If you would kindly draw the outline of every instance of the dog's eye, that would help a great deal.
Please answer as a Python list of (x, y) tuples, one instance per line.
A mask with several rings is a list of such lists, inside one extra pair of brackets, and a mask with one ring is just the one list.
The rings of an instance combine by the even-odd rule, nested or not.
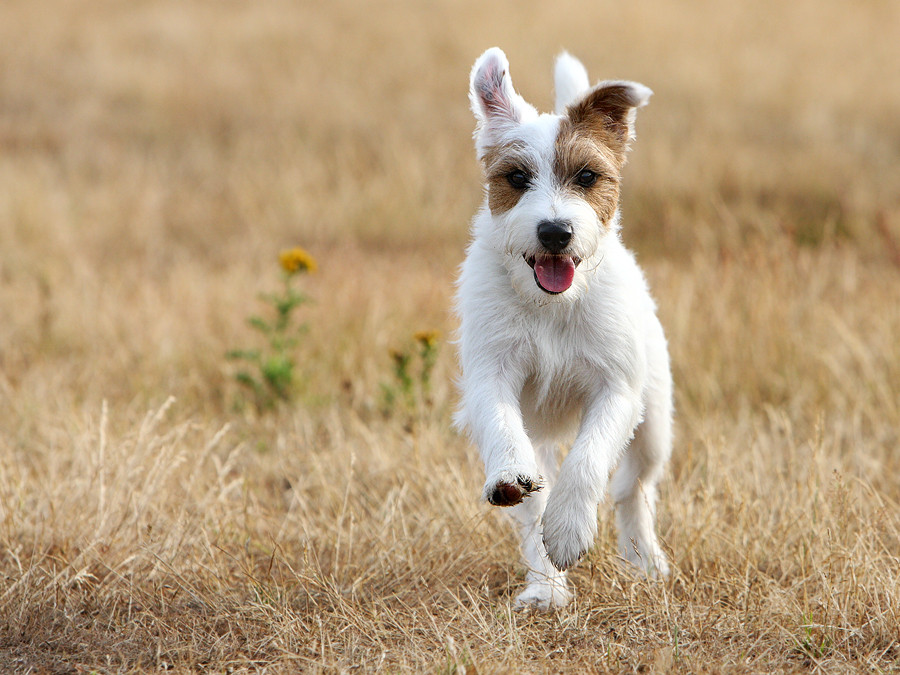
[(576, 183), (580, 186), (586, 188), (590, 188), (596, 183), (598, 176), (596, 173), (588, 169), (583, 169), (576, 177)]
[(521, 170), (514, 170), (506, 175), (506, 179), (513, 188), (520, 190), (525, 189), (529, 183), (529, 178), (528, 174)]

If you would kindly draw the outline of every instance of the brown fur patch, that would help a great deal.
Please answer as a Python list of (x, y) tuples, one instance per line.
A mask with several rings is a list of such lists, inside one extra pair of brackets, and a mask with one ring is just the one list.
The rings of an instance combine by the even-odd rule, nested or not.
[[(562, 119), (556, 141), (554, 164), (553, 168), (555, 176), (560, 185), (576, 193), (590, 204), (603, 224), (608, 224), (615, 212), (618, 203), (621, 167), (624, 162), (624, 149), (620, 155), (608, 134), (602, 127), (594, 124), (589, 120), (575, 122), (571, 116)], [(583, 187), (576, 182), (579, 174), (586, 169), (593, 171), (597, 176), (596, 182), (590, 187)]]
[[(561, 120), (559, 133), (556, 141), (554, 171), (560, 184), (576, 191), (589, 202), (604, 225), (610, 221), (618, 204), (621, 169), (625, 163), (631, 132), (633, 109), (639, 102), (630, 88), (621, 84), (610, 84), (588, 94), (584, 99), (568, 109), (568, 115)], [(577, 185), (576, 178), (586, 168), (598, 175), (595, 185), (588, 188)]]
[(610, 84), (593, 91), (577, 104), (571, 107), (568, 112), (568, 118), (576, 125), (585, 127), (602, 139), (603, 143), (619, 156), (621, 164), (624, 164), (628, 141), (631, 139), (631, 123), (633, 119), (633, 110), (639, 103), (631, 88), (623, 84)]
[(492, 215), (499, 215), (515, 207), (525, 190), (514, 188), (506, 178), (513, 171), (520, 170), (532, 177), (536, 171), (522, 151), (523, 146), (518, 143), (511, 143), (501, 146), (495, 146), (488, 148), (483, 158), (488, 192), (488, 205)]

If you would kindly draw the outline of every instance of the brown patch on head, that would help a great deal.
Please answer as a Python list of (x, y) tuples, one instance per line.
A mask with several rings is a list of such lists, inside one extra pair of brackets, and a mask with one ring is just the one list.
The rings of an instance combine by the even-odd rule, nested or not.
[[(569, 108), (567, 116), (561, 119), (555, 149), (554, 172), (559, 184), (575, 191), (591, 205), (603, 224), (609, 223), (618, 205), (621, 170), (625, 163), (635, 106), (640, 104), (628, 84), (613, 83), (594, 90), (579, 102)], [(596, 175), (596, 181), (590, 186), (579, 185), (579, 177), (585, 169)]]
[[(576, 193), (591, 205), (603, 225), (610, 222), (617, 208), (619, 196), (620, 172), (624, 160), (609, 146), (609, 141), (600, 131), (586, 124), (573, 122), (571, 116), (562, 119), (556, 140), (553, 170), (559, 185)], [(579, 184), (579, 177), (586, 169), (597, 176), (593, 185), (585, 186)]]
[(606, 145), (618, 155), (623, 165), (628, 144), (632, 137), (632, 129), (636, 107), (646, 103), (646, 96), (642, 98), (640, 93), (636, 88), (641, 86), (634, 83), (619, 83), (613, 82), (598, 87), (569, 109), (568, 116), (575, 125), (583, 125), (602, 137)]
[(487, 185), (489, 209), (493, 215), (499, 215), (506, 212), (515, 207), (525, 190), (513, 186), (508, 179), (509, 175), (516, 171), (521, 171), (527, 176), (533, 176), (536, 171), (523, 151), (524, 147), (521, 143), (514, 142), (504, 145), (491, 147), (487, 149), (482, 160), (484, 165)]

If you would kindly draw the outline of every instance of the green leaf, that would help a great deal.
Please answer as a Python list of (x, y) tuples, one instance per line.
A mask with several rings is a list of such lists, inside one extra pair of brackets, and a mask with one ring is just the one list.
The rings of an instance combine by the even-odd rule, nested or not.
[(249, 387), (255, 390), (257, 390), (260, 386), (259, 382), (249, 373), (245, 371), (240, 371), (234, 375), (236, 381)]
[(260, 352), (257, 350), (230, 350), (225, 355), (227, 359), (234, 360), (240, 360), (257, 361), (260, 356)]
[(252, 316), (247, 319), (248, 324), (260, 331), (268, 335), (272, 330), (272, 326), (262, 318), (257, 316)]

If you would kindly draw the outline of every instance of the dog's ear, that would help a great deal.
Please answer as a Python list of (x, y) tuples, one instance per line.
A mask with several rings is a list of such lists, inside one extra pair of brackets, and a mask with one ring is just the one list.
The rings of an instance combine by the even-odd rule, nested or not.
[(502, 49), (495, 47), (486, 51), (476, 62), (471, 72), (469, 97), (472, 109), (477, 121), (475, 139), (479, 157), (483, 155), (485, 149), (497, 144), (505, 132), (521, 123), (528, 115), (536, 115), (536, 111), (515, 92), (509, 72), (509, 63)]
[(566, 52), (562, 52), (556, 59), (554, 72), (555, 108), (556, 114), (561, 115), (565, 114), (566, 108), (584, 95), (590, 88), (587, 71), (580, 61)]
[(603, 131), (608, 141), (620, 147), (614, 148), (624, 153), (630, 140), (634, 139), (634, 122), (636, 109), (646, 105), (653, 92), (647, 87), (639, 83), (627, 81), (604, 81), (595, 86), (579, 101), (569, 107), (568, 114), (574, 124), (586, 124)]

